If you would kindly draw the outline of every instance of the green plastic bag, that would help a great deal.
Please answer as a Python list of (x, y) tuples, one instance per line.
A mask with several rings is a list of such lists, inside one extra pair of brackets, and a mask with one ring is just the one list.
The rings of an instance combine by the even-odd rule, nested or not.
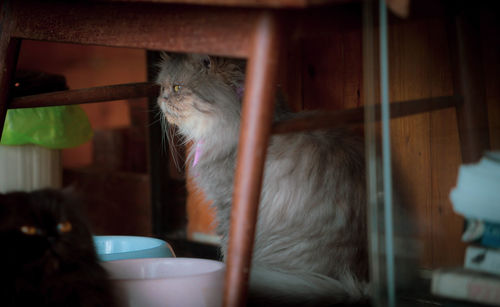
[(62, 106), (21, 109), (8, 109), (0, 145), (13, 145), (34, 144), (49, 148), (56, 149), (75, 147), (80, 145), (90, 140), (94, 134), (87, 116), (81, 107), (76, 105)]

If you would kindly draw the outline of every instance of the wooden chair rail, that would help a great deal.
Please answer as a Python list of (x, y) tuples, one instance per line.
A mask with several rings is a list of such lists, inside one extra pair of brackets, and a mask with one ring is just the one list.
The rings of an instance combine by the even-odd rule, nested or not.
[[(138, 83), (122, 84), (54, 92), (40, 94), (13, 98), (9, 105), (9, 109), (69, 105), (91, 103), (143, 97), (154, 97), (158, 94), (159, 86), (155, 84), (147, 82)], [(363, 123), (364, 119), (364, 107), (325, 112), (311, 112), (302, 114), (292, 119), (276, 123), (272, 127), (271, 134), (277, 134), (292, 133), (296, 132), (323, 129)], [(463, 100), (462, 96), (447, 96), (441, 97), (395, 102), (391, 103), (391, 118), (396, 118), (448, 108), (460, 106)], [(376, 119), (380, 119), (379, 109), (377, 110)]]
[(114, 85), (71, 90), (46, 93), (34, 95), (13, 98), (9, 105), (9, 109), (20, 108), (44, 107), (53, 106), (70, 105), (99, 102), (116, 100), (134, 98), (157, 96), (159, 91), (159, 86), (146, 82), (142, 83), (135, 83)]
[[(53, 92), (13, 98), (9, 105), (9, 109), (24, 108), (43, 107), (92, 103), (142, 97), (153, 97), (157, 95), (159, 90), (159, 86), (148, 82), (137, 83), (121, 84), (98, 87)], [(292, 119), (276, 123), (272, 127), (271, 134), (277, 134), (292, 133), (301, 131), (322, 129), (363, 123), (364, 119), (364, 107), (348, 109), (336, 111), (324, 112), (311, 112), (300, 115)], [(447, 96), (442, 97), (395, 102), (391, 103), (391, 118), (396, 118), (453, 107), (459, 106), (463, 100), (461, 96)], [(381, 119), (377, 109), (377, 120)]]
[[(337, 127), (355, 124), (362, 124), (364, 121), (364, 107), (355, 108), (326, 112), (311, 112), (300, 115), (295, 118), (277, 123), (273, 125), (271, 133), (276, 134), (293, 133), (308, 130), (313, 130)], [(456, 96), (446, 96), (427, 99), (412, 100), (399, 102), (392, 102), (390, 111), (392, 119), (437, 110), (459, 106), (463, 101), (462, 97)], [(380, 120), (380, 110), (376, 109), (376, 121)]]

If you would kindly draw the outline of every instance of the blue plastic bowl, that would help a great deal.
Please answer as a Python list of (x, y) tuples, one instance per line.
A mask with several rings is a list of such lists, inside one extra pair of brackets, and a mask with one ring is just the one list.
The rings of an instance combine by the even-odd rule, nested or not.
[(140, 258), (155, 258), (176, 257), (170, 245), (166, 242), (156, 238), (136, 236), (93, 236), (95, 248), (100, 261), (107, 261)]

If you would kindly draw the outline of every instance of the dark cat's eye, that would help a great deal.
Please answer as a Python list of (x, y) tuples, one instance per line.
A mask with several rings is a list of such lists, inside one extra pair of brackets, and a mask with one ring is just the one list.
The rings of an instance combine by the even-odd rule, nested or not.
[(176, 84), (174, 85), (173, 86), (173, 90), (174, 92), (178, 92), (182, 87), (181, 85)]
[(24, 225), (20, 227), (20, 231), (25, 234), (28, 235), (32, 236), (33, 235), (39, 235), (41, 234), (41, 230), (33, 226)]
[(66, 222), (62, 222), (58, 224), (57, 225), (57, 230), (61, 233), (66, 233), (71, 231), (72, 229), (72, 224), (68, 221), (64, 221)]

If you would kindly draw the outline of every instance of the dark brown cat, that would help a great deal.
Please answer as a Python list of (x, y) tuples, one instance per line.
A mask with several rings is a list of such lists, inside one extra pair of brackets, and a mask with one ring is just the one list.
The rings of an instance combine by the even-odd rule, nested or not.
[(72, 191), (66, 190), (61, 191), (47, 189), (29, 193), (19, 192), (0, 194), (0, 243), (2, 247), (0, 258), (2, 269), (0, 288), (0, 301), (3, 306), (115, 306), (106, 272), (99, 264), (95, 251), (91, 234), (86, 222), (75, 207), (78, 202)]

